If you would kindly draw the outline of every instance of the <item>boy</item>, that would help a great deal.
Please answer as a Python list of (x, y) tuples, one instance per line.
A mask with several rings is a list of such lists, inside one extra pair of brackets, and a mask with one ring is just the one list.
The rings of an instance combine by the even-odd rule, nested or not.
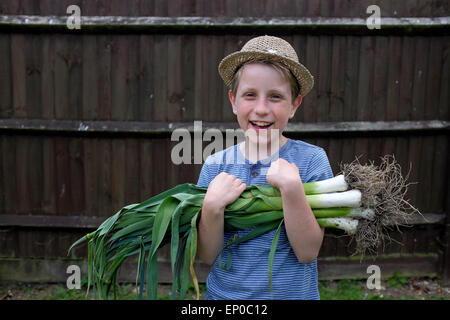
[[(302, 182), (324, 180), (333, 176), (326, 154), (322, 148), (284, 137), (282, 133), (289, 119), (294, 116), (304, 97), (313, 87), (313, 78), (307, 69), (299, 63), (295, 51), (288, 42), (276, 37), (264, 36), (251, 39), (241, 50), (225, 57), (219, 65), (219, 73), (229, 89), (229, 99), (241, 129), (247, 134), (245, 141), (208, 157), (202, 168), (197, 185), (207, 188), (198, 229), (198, 252), (200, 259), (212, 266), (207, 282), (206, 299), (307, 299), (319, 299), (317, 268), (317, 258), (323, 238), (324, 231), (318, 224), (306, 199)], [(248, 230), (224, 234), (224, 210), (226, 206), (236, 200), (248, 185), (269, 184), (280, 189), (283, 204), (284, 224), (279, 240), (272, 271), (273, 297), (270, 293), (268, 278), (268, 257), (275, 230), (250, 240), (231, 247), (232, 265), (228, 270), (219, 266), (219, 255), (230, 237), (245, 234)], [(222, 259), (225, 264), (226, 255)]]

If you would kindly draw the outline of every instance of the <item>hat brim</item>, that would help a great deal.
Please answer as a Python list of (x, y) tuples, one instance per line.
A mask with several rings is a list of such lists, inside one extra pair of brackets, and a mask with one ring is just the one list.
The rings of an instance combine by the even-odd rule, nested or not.
[(257, 60), (262, 58), (277, 61), (287, 66), (300, 84), (300, 95), (305, 96), (312, 88), (314, 84), (314, 78), (306, 67), (299, 63), (290, 59), (282, 57), (278, 55), (256, 51), (247, 51), (243, 52), (239, 51), (226, 56), (220, 63), (218, 68), (220, 76), (221, 76), (227, 87), (231, 87), (233, 77), (238, 68), (248, 61)]

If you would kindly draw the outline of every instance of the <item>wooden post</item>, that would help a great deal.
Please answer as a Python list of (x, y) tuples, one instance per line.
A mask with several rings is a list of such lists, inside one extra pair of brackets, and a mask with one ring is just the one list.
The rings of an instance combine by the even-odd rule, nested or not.
[[(441, 239), (443, 247), (443, 252), (441, 258), (441, 276), (444, 284), (449, 286), (450, 282), (450, 213), (449, 215), (450, 207), (450, 197), (447, 195), (446, 206), (446, 214), (445, 225), (443, 235)], [(447, 179), (447, 190), (446, 194), (448, 195), (450, 191), (450, 183)]]

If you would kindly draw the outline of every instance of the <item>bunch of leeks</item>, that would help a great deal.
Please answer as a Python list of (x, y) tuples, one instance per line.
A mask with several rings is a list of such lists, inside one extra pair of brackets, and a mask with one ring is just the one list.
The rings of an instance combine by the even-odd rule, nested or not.
[[(108, 299), (112, 289), (115, 299), (117, 286), (117, 276), (119, 268), (128, 257), (138, 255), (136, 283), (139, 288), (139, 298), (143, 297), (145, 287), (147, 299), (156, 299), (158, 282), (157, 257), (157, 249), (169, 243), (172, 275), (172, 299), (185, 299), (188, 288), (190, 274), (198, 297), (199, 293), (198, 282), (194, 269), (194, 264), (197, 248), (197, 224), (199, 220), (204, 197), (207, 189), (186, 182), (140, 203), (128, 205), (106, 220), (93, 232), (86, 235), (74, 243), (69, 250), (86, 241), (88, 242), (88, 289), (93, 286), (97, 298)], [(327, 180), (303, 184), (306, 196), (319, 225), (326, 228), (338, 228), (355, 238), (357, 254), (376, 248), (385, 237), (385, 228), (394, 225), (406, 224), (411, 211), (416, 211), (404, 198), (407, 187), (406, 180), (401, 175), (400, 168), (393, 158), (385, 157), (379, 167), (372, 165), (362, 165), (357, 162), (342, 166), (342, 174)], [(224, 214), (226, 232), (238, 229), (249, 230), (245, 235), (231, 239), (224, 248), (247, 241), (271, 230), (276, 230), (269, 255), (268, 276), (269, 287), (272, 291), (271, 276), (273, 261), (283, 222), (282, 200), (280, 190), (269, 185), (257, 185), (247, 187), (237, 200), (226, 207)], [(229, 256), (225, 267), (230, 267), (231, 261)]]

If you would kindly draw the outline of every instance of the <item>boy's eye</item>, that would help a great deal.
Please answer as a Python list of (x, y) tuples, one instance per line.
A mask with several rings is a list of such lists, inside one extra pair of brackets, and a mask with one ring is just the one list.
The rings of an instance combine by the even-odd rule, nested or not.
[(254, 97), (255, 96), (254, 93), (250, 92), (249, 92), (244, 95), (247, 97)]
[(277, 94), (272, 94), (271, 97), (273, 99), (281, 99), (281, 95)]

